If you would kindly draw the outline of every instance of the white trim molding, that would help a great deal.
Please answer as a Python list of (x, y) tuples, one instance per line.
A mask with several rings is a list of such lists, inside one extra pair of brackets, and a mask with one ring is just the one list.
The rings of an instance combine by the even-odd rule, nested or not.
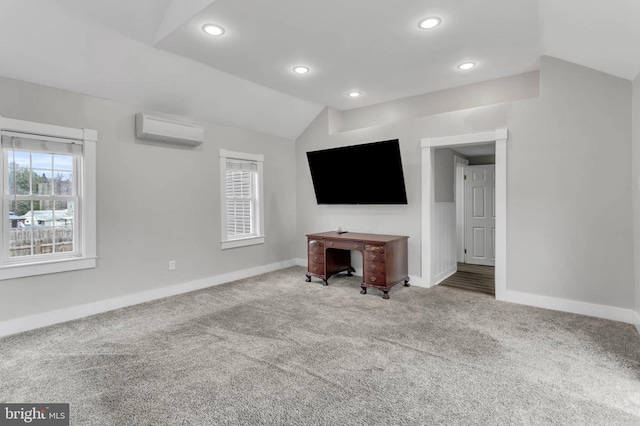
[(441, 137), (421, 139), (422, 157), (422, 256), (421, 260), (422, 280), (428, 288), (436, 284), (433, 265), (433, 227), (434, 191), (434, 149), (438, 148), (496, 142), (496, 239), (495, 248), (496, 252), (495, 273), (496, 300), (504, 300), (506, 291), (507, 261), (506, 240), (507, 242), (506, 215), (507, 156), (506, 154), (508, 134), (508, 129), (495, 129), (497, 130), (478, 133)]
[(634, 324), (638, 332), (639, 334), (640, 332), (640, 315), (638, 312), (634, 312)]
[(124, 296), (71, 307), (1, 322), (0, 323), (0, 337), (82, 318), (126, 307), (214, 286), (267, 273), (291, 267), (296, 265), (296, 259), (284, 261), (228, 273), (197, 280)]
[(577, 301), (557, 298), (513, 291), (507, 291), (504, 295), (502, 301), (531, 306), (553, 310), (583, 315), (600, 318), (632, 324), (634, 323), (634, 314), (635, 316), (636, 328), (638, 328), (638, 314), (632, 310), (628, 309)]

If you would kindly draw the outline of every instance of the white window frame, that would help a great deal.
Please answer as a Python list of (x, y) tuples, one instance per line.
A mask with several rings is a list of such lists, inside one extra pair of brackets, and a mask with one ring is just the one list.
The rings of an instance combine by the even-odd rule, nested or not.
[[(7, 118), (0, 116), (0, 133), (6, 132), (22, 134), (27, 138), (58, 138), (71, 141), (81, 142), (83, 146), (82, 160), (76, 163), (79, 167), (75, 176), (79, 179), (77, 186), (78, 207), (77, 228), (78, 236), (76, 246), (69, 256), (38, 257), (37, 259), (27, 259), (23, 262), (12, 262), (4, 261), (0, 263), (0, 280), (93, 268), (96, 267), (96, 147), (98, 134), (96, 130), (71, 128)], [(0, 246), (4, 252), (8, 238), (8, 219), (9, 207), (5, 197), (6, 161), (4, 157), (0, 169), (0, 188), (2, 188), (2, 242)]]
[[(220, 163), (220, 181), (221, 227), (221, 247), (223, 250), (233, 248), (259, 244), (263, 244), (265, 240), (264, 231), (264, 208), (263, 185), (263, 168), (264, 156), (261, 154), (243, 153), (224, 149), (220, 149), (219, 153)], [(257, 164), (257, 178), (255, 196), (255, 201), (254, 224), (255, 234), (249, 237), (233, 238), (228, 236), (227, 229), (227, 211), (226, 188), (226, 180), (227, 160), (236, 160), (254, 162)]]

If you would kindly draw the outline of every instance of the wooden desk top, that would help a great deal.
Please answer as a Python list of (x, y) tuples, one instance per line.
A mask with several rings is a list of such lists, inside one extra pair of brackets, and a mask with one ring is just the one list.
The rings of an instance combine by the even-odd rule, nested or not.
[(363, 233), (347, 232), (339, 234), (334, 231), (330, 231), (326, 232), (309, 234), (305, 235), (310, 238), (319, 238), (317, 239), (329, 238), (335, 240), (339, 240), (358, 241), (374, 243), (384, 243), (409, 238), (408, 236), (392, 235), (377, 234)]

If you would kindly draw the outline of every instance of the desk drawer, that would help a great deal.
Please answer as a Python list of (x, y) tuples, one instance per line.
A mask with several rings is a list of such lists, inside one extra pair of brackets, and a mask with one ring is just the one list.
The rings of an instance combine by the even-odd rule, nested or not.
[(371, 273), (384, 274), (386, 270), (386, 268), (385, 263), (377, 262), (365, 262), (365, 266), (364, 269), (369, 272)]
[(324, 264), (324, 260), (325, 260), (323, 252), (322, 254), (314, 253), (309, 253), (308, 256), (308, 262), (311, 263), (315, 263)]
[(386, 286), (386, 276), (384, 272), (374, 272), (366, 271), (364, 272), (365, 278), (365, 283), (378, 286)]
[(308, 244), (308, 251), (310, 255), (312, 253), (317, 254), (324, 254), (324, 241), (320, 240), (310, 240)]
[(378, 252), (365, 251), (363, 255), (365, 262), (371, 262), (384, 263), (385, 261), (385, 254), (383, 251), (382, 253)]
[(308, 267), (308, 271), (311, 273), (319, 275), (324, 275), (324, 263), (319, 263), (309, 262)]
[(325, 248), (332, 248), (348, 250), (362, 250), (364, 245), (362, 242), (353, 241), (345, 240), (327, 240)]
[(383, 245), (376, 245), (366, 244), (365, 247), (365, 251), (368, 253), (384, 253), (385, 251), (385, 246)]

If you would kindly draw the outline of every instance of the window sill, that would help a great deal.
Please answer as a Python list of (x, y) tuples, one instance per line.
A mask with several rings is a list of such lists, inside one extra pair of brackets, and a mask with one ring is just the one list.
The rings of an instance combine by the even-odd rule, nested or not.
[(96, 267), (96, 257), (81, 257), (74, 258), (35, 263), (27, 264), (17, 264), (0, 267), (0, 280), (4, 280), (31, 276), (40, 275), (92, 268)]
[(221, 243), (221, 247), (223, 250), (240, 247), (254, 245), (263, 244), (265, 240), (265, 236), (259, 236), (255, 237), (251, 237), (233, 240), (223, 241)]

